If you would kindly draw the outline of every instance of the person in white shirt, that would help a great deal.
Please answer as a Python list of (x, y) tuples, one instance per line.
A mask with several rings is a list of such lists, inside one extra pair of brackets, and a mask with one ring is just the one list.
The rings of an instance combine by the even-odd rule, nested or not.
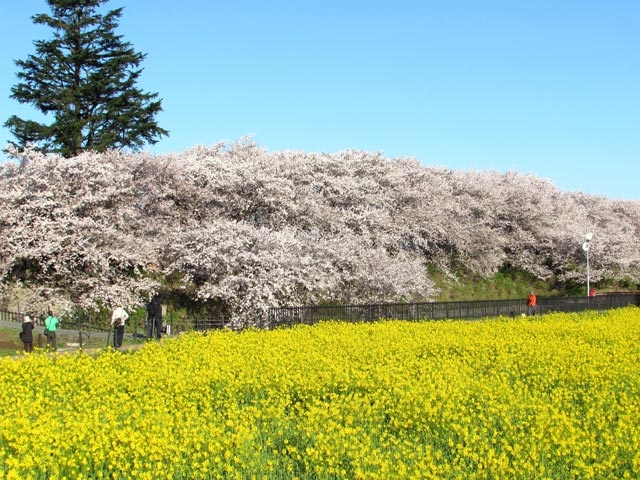
[(129, 316), (127, 312), (121, 307), (117, 307), (112, 314), (111, 320), (111, 324), (114, 329), (114, 348), (119, 349), (122, 345), (124, 335), (125, 323)]

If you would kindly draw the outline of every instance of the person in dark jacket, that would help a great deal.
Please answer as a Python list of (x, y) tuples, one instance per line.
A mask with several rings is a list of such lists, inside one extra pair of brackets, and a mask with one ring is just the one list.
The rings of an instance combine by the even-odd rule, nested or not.
[(33, 331), (34, 325), (31, 319), (28, 315), (24, 315), (22, 325), (22, 329), (20, 333), (20, 338), (24, 345), (24, 350), (29, 353), (33, 351)]
[(162, 319), (162, 305), (160, 295), (156, 294), (147, 305), (148, 320), (149, 334), (149, 338), (161, 339)]

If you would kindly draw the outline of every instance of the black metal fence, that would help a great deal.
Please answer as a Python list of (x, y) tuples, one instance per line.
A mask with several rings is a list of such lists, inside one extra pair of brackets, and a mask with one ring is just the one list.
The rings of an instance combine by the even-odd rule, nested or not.
[(0, 310), (0, 321), (15, 322), (22, 322), (22, 319), (24, 314), (23, 313), (15, 312)]
[(227, 328), (230, 328), (232, 324), (231, 318), (222, 316), (215, 316), (213, 317), (192, 317), (175, 323), (170, 326), (166, 333), (177, 334), (182, 332), (194, 330), (198, 331), (202, 331)]
[[(392, 319), (416, 321), (426, 320), (463, 319), (474, 319), (490, 317), (527, 315), (526, 299), (515, 299), (513, 300), (492, 300), (380, 304), (334, 306), (292, 307), (269, 308), (266, 323), (261, 327), (270, 329), (285, 326), (304, 324), (311, 325), (321, 321), (334, 320), (350, 322), (368, 322), (386, 319)], [(555, 312), (575, 312), (587, 310), (604, 310), (632, 305), (640, 306), (640, 293), (609, 293), (590, 297), (538, 297), (536, 314)]]
[[(270, 329), (304, 324), (312, 325), (322, 321), (370, 322), (387, 319), (408, 320), (412, 321), (458, 319), (476, 319), (489, 317), (526, 315), (528, 311), (525, 299), (505, 300), (452, 301), (446, 302), (402, 303), (330, 306), (276, 307), (268, 309), (267, 316), (250, 325), (257, 328)], [(538, 297), (536, 315), (552, 312), (577, 312), (587, 310), (606, 310), (631, 305), (640, 306), (640, 292), (630, 293), (603, 293), (594, 297)], [(172, 326), (165, 332), (173, 334), (193, 330), (202, 331), (225, 328), (241, 329), (244, 327), (233, 324), (232, 319), (225, 317), (203, 317), (188, 319)], [(82, 322), (62, 322), (59, 328), (68, 328), (80, 331), (97, 330), (108, 331), (105, 327), (92, 324), (84, 318)], [(0, 310), (0, 321), (22, 322), (22, 313)], [(134, 328), (134, 337), (137, 332), (137, 324)]]

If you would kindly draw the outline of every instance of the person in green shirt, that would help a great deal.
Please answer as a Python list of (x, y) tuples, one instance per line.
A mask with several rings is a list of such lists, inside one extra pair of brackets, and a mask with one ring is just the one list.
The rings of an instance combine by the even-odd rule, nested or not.
[(54, 316), (52, 310), (48, 310), (48, 315), (45, 319), (45, 333), (47, 341), (47, 347), (52, 347), (53, 351), (57, 351), (57, 342), (56, 333), (57, 327), (59, 323), (59, 319), (55, 316)]

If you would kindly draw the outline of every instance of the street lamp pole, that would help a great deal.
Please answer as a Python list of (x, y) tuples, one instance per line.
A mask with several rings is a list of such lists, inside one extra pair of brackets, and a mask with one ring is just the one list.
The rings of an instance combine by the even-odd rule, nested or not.
[(589, 261), (589, 257), (590, 243), (593, 237), (593, 233), (588, 231), (585, 235), (585, 241), (582, 246), (582, 247), (586, 254), (586, 276), (587, 298), (590, 294), (590, 282)]

